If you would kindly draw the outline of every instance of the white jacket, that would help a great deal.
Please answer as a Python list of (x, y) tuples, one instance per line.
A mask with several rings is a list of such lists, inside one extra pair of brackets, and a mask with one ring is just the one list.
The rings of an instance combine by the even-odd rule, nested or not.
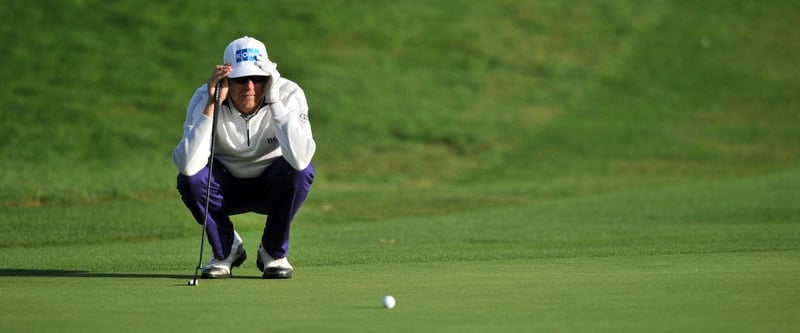
[[(280, 102), (263, 106), (248, 118), (244, 118), (236, 109), (232, 102), (225, 102), (220, 107), (216, 131), (215, 156), (236, 178), (251, 178), (259, 176), (278, 157), (283, 156), (294, 169), (303, 170), (309, 165), (316, 149), (308, 116), (308, 107), (304, 92), (297, 84), (284, 78), (278, 80), (280, 95)], [(205, 83), (195, 91), (187, 109), (183, 137), (173, 152), (173, 161), (182, 174), (189, 176), (194, 175), (207, 165), (210, 154), (211, 131), (213, 119), (207, 116), (203, 112), (208, 99), (208, 89)]]

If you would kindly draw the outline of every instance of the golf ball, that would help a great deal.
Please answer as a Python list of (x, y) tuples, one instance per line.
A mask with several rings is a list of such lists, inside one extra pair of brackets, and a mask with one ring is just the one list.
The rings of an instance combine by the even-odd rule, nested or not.
[(385, 295), (382, 301), (383, 306), (388, 309), (391, 309), (395, 307), (396, 303), (396, 301), (394, 297), (390, 295)]
[(191, 279), (193, 280), (189, 280), (188, 285), (192, 286), (196, 286), (198, 282), (196, 279)]

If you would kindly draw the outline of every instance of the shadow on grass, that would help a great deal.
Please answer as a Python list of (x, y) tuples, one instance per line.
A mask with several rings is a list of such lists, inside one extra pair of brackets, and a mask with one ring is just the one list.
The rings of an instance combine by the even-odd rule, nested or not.
[[(155, 278), (178, 279), (185, 279), (193, 277), (192, 273), (182, 274), (168, 274), (146, 273), (110, 273), (94, 272), (74, 270), (58, 270), (36, 269), (16, 269), (0, 268), (0, 277), (78, 277), (101, 278)], [(233, 275), (231, 279), (263, 279), (260, 275), (256, 276), (240, 275)]]
[(177, 274), (165, 274), (143, 273), (107, 273), (71, 270), (21, 269), (8, 269), (4, 268), (0, 270), (0, 277), (83, 277), (106, 278), (159, 278), (182, 279), (191, 278), (192, 274), (185, 274), (181, 275)]

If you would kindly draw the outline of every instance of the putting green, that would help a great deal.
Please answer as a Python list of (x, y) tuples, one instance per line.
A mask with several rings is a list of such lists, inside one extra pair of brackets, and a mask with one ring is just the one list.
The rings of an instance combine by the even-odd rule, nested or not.
[[(192, 271), (132, 272), (105, 272), (5, 269), (0, 277), (0, 330), (5, 332), (78, 331), (217, 331), (232, 329), (240, 331), (283, 330), (340, 332), (367, 332), (382, 329), (395, 332), (531, 331), (660, 331), (660, 327), (672, 331), (790, 331), (800, 325), (795, 313), (800, 303), (800, 286), (795, 282), (800, 270), (797, 264), (800, 251), (779, 252), (525, 260), (326, 266), (298, 266), (296, 277), (290, 280), (262, 280), (254, 268), (235, 269), (236, 277), (226, 280), (201, 280), (199, 287), (186, 286)], [(390, 311), (381, 307), (381, 298), (388, 294), (396, 296), (398, 306)]]

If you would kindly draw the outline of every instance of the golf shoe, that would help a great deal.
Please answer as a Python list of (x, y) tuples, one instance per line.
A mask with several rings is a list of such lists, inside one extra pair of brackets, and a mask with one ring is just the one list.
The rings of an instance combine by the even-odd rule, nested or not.
[(267, 279), (287, 279), (292, 277), (293, 268), (286, 258), (273, 259), (264, 249), (262, 245), (259, 245), (257, 263), (258, 269), (263, 272), (262, 278)]
[(216, 279), (225, 278), (229, 278), (233, 267), (238, 267), (246, 260), (246, 252), (244, 249), (242, 241), (238, 233), (234, 232), (234, 240), (231, 251), (228, 257), (223, 260), (218, 260), (212, 255), (210, 261), (202, 270), (202, 278), (212, 278)]

